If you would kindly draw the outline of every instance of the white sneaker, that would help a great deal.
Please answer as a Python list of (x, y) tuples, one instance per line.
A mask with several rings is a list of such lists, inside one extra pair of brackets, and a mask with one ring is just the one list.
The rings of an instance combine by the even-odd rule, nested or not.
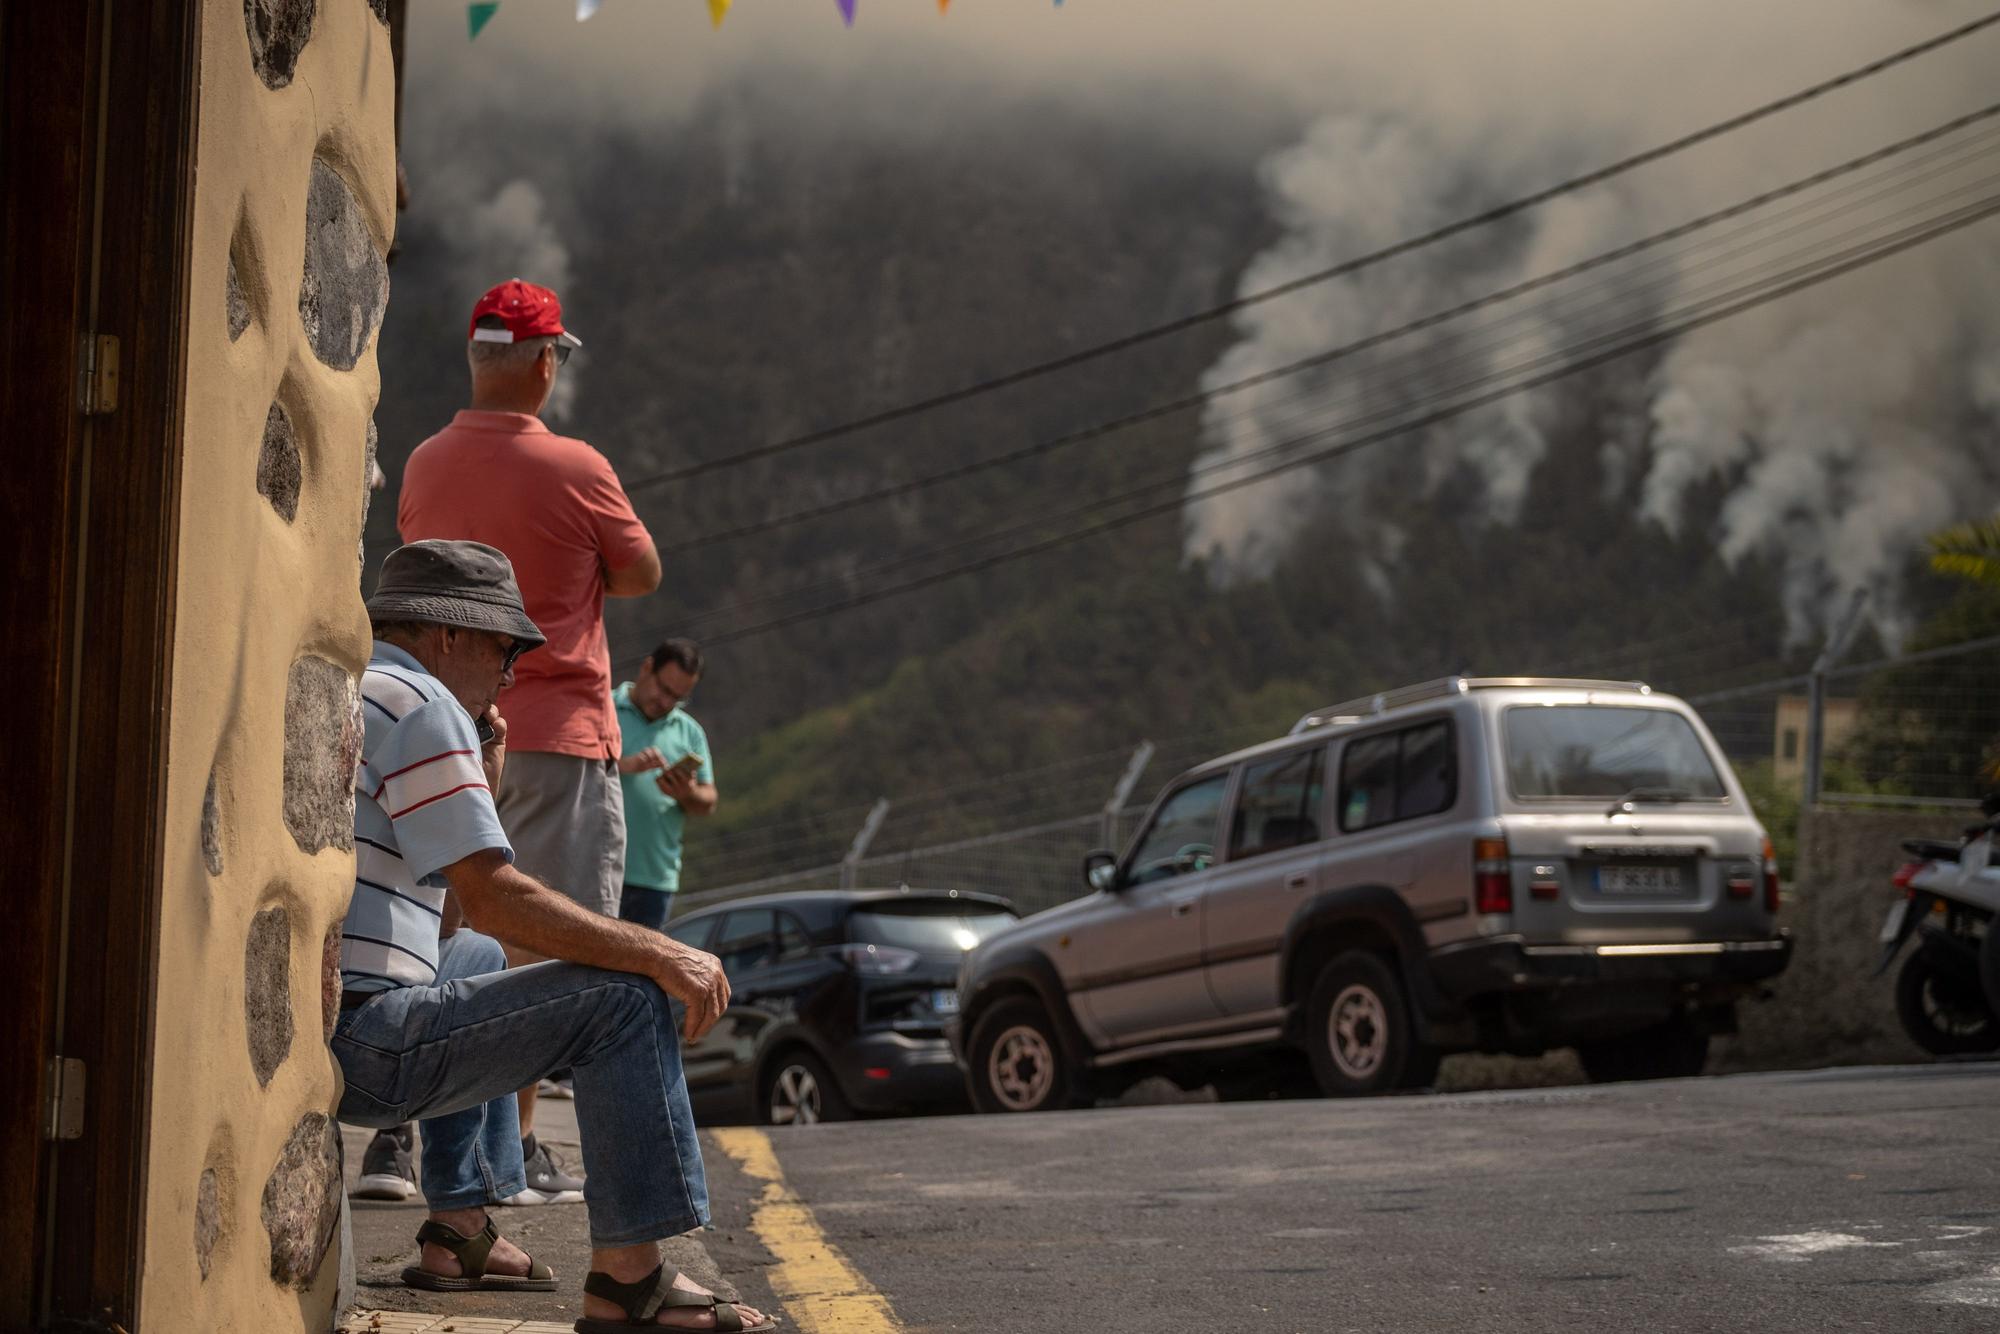
[(574, 1091), (572, 1082), (568, 1079), (558, 1080), (543, 1078), (538, 1083), (536, 1096), (561, 1100), (574, 1100)]
[(516, 1194), (499, 1200), (499, 1204), (518, 1207), (582, 1202), (584, 1181), (563, 1171), (559, 1162), (545, 1145), (539, 1144), (531, 1133), (523, 1142), (526, 1188)]

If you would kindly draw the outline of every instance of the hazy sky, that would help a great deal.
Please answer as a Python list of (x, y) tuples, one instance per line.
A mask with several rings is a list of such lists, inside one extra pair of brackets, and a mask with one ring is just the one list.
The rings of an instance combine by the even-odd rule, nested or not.
[(711, 29), (704, 0), (606, 0), (596, 18), (578, 25), (568, 0), (507, 0), (476, 43), (467, 41), (464, 6), (451, 0), (413, 5), (409, 73), (425, 102), (477, 104), (496, 96), (569, 114), (672, 115), (717, 81), (797, 63), (828, 74), (874, 80), (889, 66), (1026, 93), (1085, 95), (1096, 92), (1170, 101), (1178, 84), (1220, 78), (1250, 80), (1309, 104), (1425, 102), (1442, 115), (1467, 114), (1525, 129), (1587, 102), (1611, 118), (1703, 107), (1712, 97), (1802, 78), (1930, 33), (1980, 12), (1984, 0), (1416, 0), (1395, 4), (1332, 0), (1072, 0), (1060, 7), (1031, 0), (960, 0), (942, 17), (930, 0), (861, 0), (856, 26), (845, 30), (832, 0), (739, 0), (720, 30)]

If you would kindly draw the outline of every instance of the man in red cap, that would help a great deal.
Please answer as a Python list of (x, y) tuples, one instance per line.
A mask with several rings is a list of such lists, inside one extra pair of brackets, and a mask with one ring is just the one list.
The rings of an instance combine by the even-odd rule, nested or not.
[[(564, 362), (581, 341), (564, 328), (555, 292), (514, 278), (485, 293), (473, 310), (468, 344), (472, 405), (414, 451), (404, 471), (397, 518), (402, 540), (465, 539), (490, 544), (512, 559), (529, 617), (547, 634), (547, 646), (518, 666), (515, 683), (497, 702), (508, 723), (509, 766), (496, 806), (520, 868), (608, 917), (618, 917), (625, 848), (617, 723), (602, 610), (604, 598), (649, 595), (661, 581), (656, 545), (635, 513), (608, 459), (585, 442), (556, 435), (539, 419)], [(564, 1172), (532, 1135), (535, 1091), (531, 1086), (518, 1099), (529, 1190), (508, 1203), (562, 1202), (580, 1198), (581, 1180)], [(510, 964), (535, 963), (536, 956), (509, 949)]]

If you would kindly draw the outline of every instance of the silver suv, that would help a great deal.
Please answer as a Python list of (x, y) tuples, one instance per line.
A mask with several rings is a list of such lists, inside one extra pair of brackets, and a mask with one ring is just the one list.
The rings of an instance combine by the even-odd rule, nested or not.
[(980, 1109), (1026, 1111), (1083, 1103), (1154, 1074), (1237, 1098), (1297, 1092), (1357, 1095), (1428, 1086), (1443, 1054), (1471, 1050), (1531, 1055), (1572, 1045), (1595, 1080), (1698, 1074), (1712, 1034), (1734, 1032), (1735, 1002), (1788, 965), (1791, 939), (1776, 926), (1777, 870), (1769, 841), (1715, 740), (1689, 705), (1634, 682), (1455, 677), (1320, 710), (1299, 720), (1287, 736), (1196, 766), (1163, 789), (1122, 857), (1104, 851), (1085, 858), (1088, 896), (1029, 918), (985, 941), (963, 961), (954, 1045)]

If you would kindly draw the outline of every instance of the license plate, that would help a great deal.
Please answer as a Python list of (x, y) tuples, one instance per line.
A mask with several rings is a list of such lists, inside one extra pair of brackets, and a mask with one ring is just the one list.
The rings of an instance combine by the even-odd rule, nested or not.
[(1612, 865), (1596, 868), (1596, 889), (1602, 895), (1660, 896), (1680, 894), (1683, 887), (1682, 868), (1675, 866)]
[(1893, 942), (1899, 934), (1910, 907), (1910, 900), (1902, 899), (1893, 903), (1880, 934), (1880, 941), (1885, 944)]
[(942, 1015), (953, 1015), (959, 1012), (959, 998), (956, 990), (934, 990), (931, 996), (931, 1005), (935, 1013)]

